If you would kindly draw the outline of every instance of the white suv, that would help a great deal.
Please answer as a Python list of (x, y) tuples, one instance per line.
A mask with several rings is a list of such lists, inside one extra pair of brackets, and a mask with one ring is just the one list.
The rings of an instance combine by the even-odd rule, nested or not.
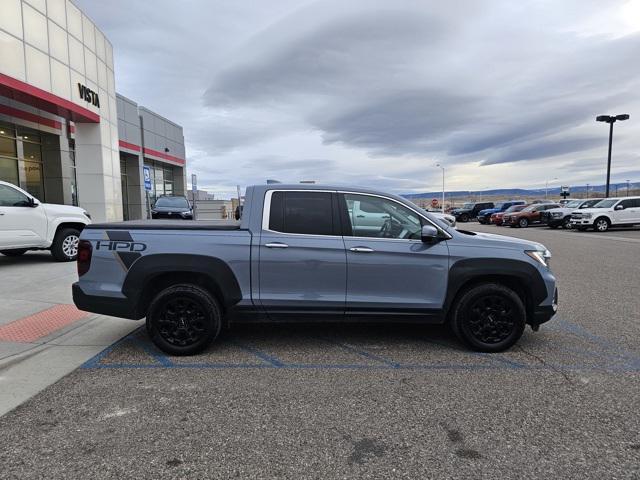
[(39, 250), (46, 249), (50, 250), (54, 258), (59, 261), (74, 261), (77, 256), (79, 236), (82, 229), (91, 222), (89, 214), (81, 208), (72, 206), (42, 203), (25, 191), (9, 183), (0, 181), (0, 253), (9, 256), (19, 256), (30, 250)]
[(603, 199), (591, 208), (574, 211), (571, 216), (571, 226), (579, 230), (584, 230), (591, 228), (598, 232), (605, 232), (612, 226), (628, 226), (640, 224), (640, 197), (619, 197)]

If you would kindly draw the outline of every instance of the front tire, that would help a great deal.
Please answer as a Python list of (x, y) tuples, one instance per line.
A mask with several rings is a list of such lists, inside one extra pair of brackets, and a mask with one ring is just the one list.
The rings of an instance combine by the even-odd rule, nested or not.
[(605, 217), (598, 217), (594, 222), (593, 227), (594, 231), (599, 232), (605, 232), (609, 229), (610, 225), (610, 224), (609, 220)]
[(529, 224), (529, 222), (527, 218), (520, 218), (518, 222), (518, 226), (521, 228), (527, 228)]
[(572, 228), (571, 219), (570, 217), (566, 217), (563, 221), (562, 225), (563, 229), (567, 229), (568, 230)]
[(499, 352), (508, 349), (518, 341), (524, 332), (526, 321), (526, 312), (522, 299), (512, 290), (500, 284), (488, 283), (475, 286), (464, 292), (456, 301), (450, 319), (451, 327), (458, 338), (465, 344), (475, 350), (485, 352)]
[(27, 249), (12, 249), (8, 250), (1, 250), (0, 253), (1, 253), (6, 256), (11, 257), (17, 257), (22, 255), (27, 252)]
[(464, 223), (468, 222), (470, 217), (469, 216), (468, 214), (462, 214), (459, 219), (460, 222)]
[(146, 322), (147, 331), (152, 341), (160, 350), (171, 355), (182, 356), (195, 354), (203, 350), (211, 344), (220, 333), (222, 322), (222, 311), (217, 301), (209, 292), (198, 286), (190, 284), (181, 284), (166, 288), (156, 295), (149, 306)]
[(80, 232), (76, 229), (72, 228), (64, 228), (56, 233), (51, 248), (51, 253), (56, 260), (62, 262), (75, 261), (77, 257)]

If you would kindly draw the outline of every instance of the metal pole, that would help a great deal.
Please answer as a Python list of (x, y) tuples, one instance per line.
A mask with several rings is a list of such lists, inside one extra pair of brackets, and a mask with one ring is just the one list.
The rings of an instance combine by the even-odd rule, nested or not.
[(441, 210), (443, 214), (445, 210), (445, 205), (444, 207), (445, 201), (445, 170), (443, 166), (442, 169), (442, 203)]
[(546, 180), (545, 193), (545, 199), (548, 199), (548, 180)]
[(609, 139), (608, 158), (607, 172), (606, 187), (605, 198), (609, 198), (610, 180), (611, 160), (612, 146), (613, 124), (615, 123), (611, 120), (610, 125)]
[(627, 196), (629, 196), (629, 186), (630, 180), (626, 180), (627, 186)]

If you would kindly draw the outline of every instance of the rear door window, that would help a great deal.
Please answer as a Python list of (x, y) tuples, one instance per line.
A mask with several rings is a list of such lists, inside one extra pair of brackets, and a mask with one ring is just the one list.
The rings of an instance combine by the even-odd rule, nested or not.
[(331, 192), (299, 191), (279, 192), (272, 192), (271, 199), (269, 221), (269, 230), (283, 233), (317, 235), (334, 235), (336, 230), (334, 223), (334, 219), (332, 203), (332, 196)]

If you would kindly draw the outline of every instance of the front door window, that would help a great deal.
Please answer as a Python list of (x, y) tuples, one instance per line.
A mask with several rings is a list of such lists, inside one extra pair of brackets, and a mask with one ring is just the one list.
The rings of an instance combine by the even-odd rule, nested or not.
[(413, 211), (395, 201), (379, 197), (354, 194), (345, 194), (344, 196), (347, 206), (349, 221), (351, 229), (351, 235), (357, 237), (366, 237), (400, 239), (420, 239), (422, 223), (420, 217)]

